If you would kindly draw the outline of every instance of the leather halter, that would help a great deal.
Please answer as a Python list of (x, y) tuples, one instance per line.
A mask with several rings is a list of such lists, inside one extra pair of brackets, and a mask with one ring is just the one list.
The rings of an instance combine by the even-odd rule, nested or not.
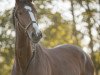
[[(19, 24), (16, 25), (19, 25), (26, 33), (27, 31), (27, 30), (30, 26), (31, 24), (36, 23), (38, 22), (34, 21), (29, 22), (29, 23), (25, 28), (24, 26), (20, 21), (18, 17), (16, 12), (17, 10), (16, 11), (14, 7), (14, 12), (15, 10), (14, 15), (15, 19), (17, 20)], [(27, 11), (29, 11), (28, 9)]]
[[(29, 35), (28, 34), (27, 30), (30, 26), (31, 24), (36, 23), (38, 22), (37, 21), (33, 21), (29, 22), (29, 23), (25, 28), (24, 26), (20, 21), (18, 17), (16, 12), (18, 9), (19, 8), (15, 9), (14, 7), (14, 12), (13, 13), (14, 19), (13, 17), (14, 21), (14, 25), (15, 23), (15, 18), (17, 20), (18, 24), (16, 24), (16, 25), (21, 27), (25, 32), (28, 37), (31, 41), (32, 44), (35, 44), (31, 39)], [(26, 10), (29, 11), (31, 10)], [(39, 24), (37, 24), (37, 25), (38, 25)]]

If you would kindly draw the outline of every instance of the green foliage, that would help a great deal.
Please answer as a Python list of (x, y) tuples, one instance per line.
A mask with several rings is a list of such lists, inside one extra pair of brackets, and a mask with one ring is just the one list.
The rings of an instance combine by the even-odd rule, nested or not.
[(98, 51), (96, 52), (95, 53), (95, 63), (97, 70), (100, 70), (100, 52)]
[(73, 25), (69, 22), (62, 20), (62, 19), (59, 13), (54, 13), (56, 14), (51, 14), (53, 15), (49, 16), (51, 19), (53, 23), (51, 23), (53, 24), (48, 27), (50, 28), (47, 28), (44, 32), (44, 33), (46, 36), (44, 39), (43, 44), (48, 47), (53, 47), (61, 44), (65, 44), (68, 43), (73, 44), (74, 40), (75, 37), (73, 36), (72, 35), (73, 32), (72, 31)]
[(5, 11), (4, 15), (1, 15), (0, 18), (0, 75), (10, 75), (12, 63), (13, 63), (13, 59), (12, 59), (14, 55), (14, 39), (11, 34), (12, 30), (13, 32), (11, 21), (10, 22), (11, 18), (11, 12), (12, 11), (8, 10), (6, 11)]
[[(71, 26), (73, 25), (62, 24), (64, 23), (56, 25), (51, 25), (50, 27), (45, 30), (44, 34), (47, 35), (44, 39), (43, 43), (44, 43), (45, 46), (50, 47), (55, 47), (53, 46), (67, 43), (71, 43), (72, 44), (73, 43), (73, 39), (71, 39), (72, 34), (71, 36), (72, 32), (71, 33), (72, 29)], [(59, 40), (59, 41), (58, 42), (58, 40)]]

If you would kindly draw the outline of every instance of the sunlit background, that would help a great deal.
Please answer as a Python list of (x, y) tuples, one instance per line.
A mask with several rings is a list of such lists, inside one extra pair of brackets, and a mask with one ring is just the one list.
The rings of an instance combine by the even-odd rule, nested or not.
[[(43, 39), (40, 41), (41, 45), (42, 45), (48, 48), (51, 48), (58, 45), (63, 44), (72, 44), (80, 46), (84, 51), (90, 55), (93, 60), (94, 63), (96, 68), (96, 75), (100, 75), (99, 70), (100, 72), (100, 5), (98, 0), (35, 0), (34, 3), (35, 6), (38, 13), (37, 15), (38, 19), (39, 27), (43, 33), (44, 35)], [(14, 57), (14, 50), (15, 44), (14, 46), (15, 40), (15, 31), (14, 27), (12, 23), (12, 12), (15, 4), (15, 0), (0, 0), (0, 75), (9, 75), (11, 70)], [(6, 70), (6, 72), (5, 73), (2, 71)]]

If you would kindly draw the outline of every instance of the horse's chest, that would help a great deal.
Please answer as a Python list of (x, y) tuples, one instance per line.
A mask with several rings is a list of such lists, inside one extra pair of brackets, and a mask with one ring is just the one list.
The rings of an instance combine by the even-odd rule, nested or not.
[(33, 70), (27, 72), (27, 75), (50, 75), (46, 73), (48, 72), (41, 70), (43, 69), (39, 70), (35, 70), (31, 71)]
[(48, 69), (44, 68), (47, 66), (45, 65), (45, 67), (42, 65), (36, 65), (38, 66), (34, 65), (36, 66), (31, 65), (28, 70), (27, 73), (27, 75), (51, 75), (51, 73), (48, 67), (46, 68)]

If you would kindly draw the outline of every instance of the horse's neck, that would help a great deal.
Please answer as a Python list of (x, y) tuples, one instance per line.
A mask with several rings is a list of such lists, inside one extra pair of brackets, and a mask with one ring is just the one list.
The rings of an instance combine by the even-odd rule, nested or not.
[(31, 58), (32, 55), (31, 44), (27, 36), (26, 37), (26, 33), (22, 31), (20, 31), (16, 29), (16, 46), (15, 44), (16, 48), (15, 50), (16, 60), (16, 65), (20, 67), (17, 68), (19, 68), (24, 72), (26, 68), (28, 63)]

